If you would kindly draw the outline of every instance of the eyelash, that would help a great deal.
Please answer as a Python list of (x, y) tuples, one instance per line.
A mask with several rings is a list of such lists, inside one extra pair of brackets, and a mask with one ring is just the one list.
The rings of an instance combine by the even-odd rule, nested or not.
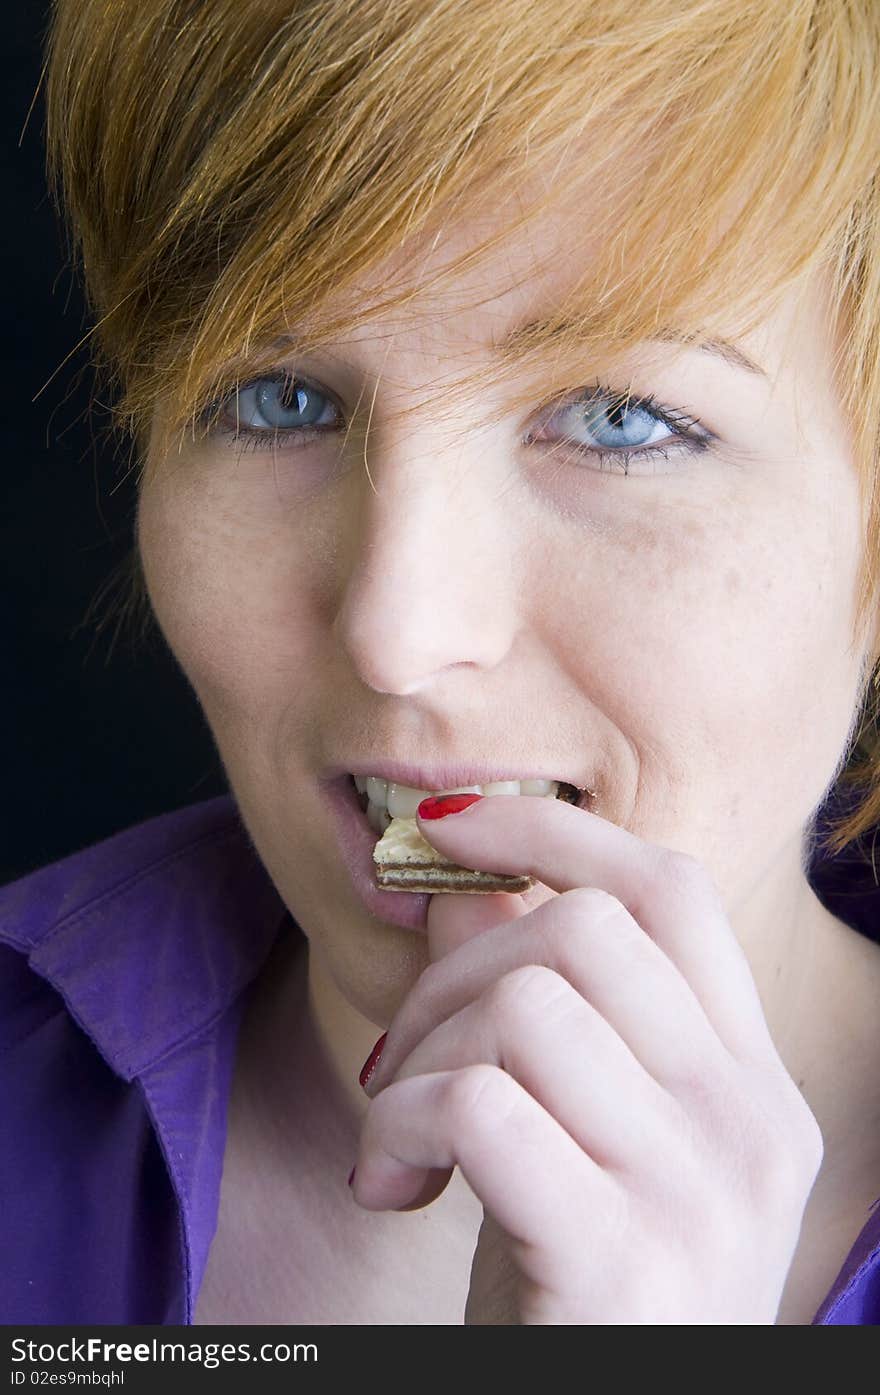
[[(644, 411), (677, 434), (679, 439), (643, 447), (617, 449), (586, 446), (564, 437), (560, 442), (541, 443), (529, 432), (523, 444), (549, 445), (553, 450), (567, 449), (598, 461), (602, 471), (608, 461), (614, 469), (626, 476), (633, 461), (661, 456), (668, 461), (670, 447), (675, 447), (675, 454), (696, 454), (708, 450), (712, 435), (698, 435), (694, 429), (702, 426), (700, 419), (660, 403), (653, 394), (643, 397), (632, 396), (609, 387), (596, 380), (579, 395), (564, 398), (555, 404), (546, 415), (548, 419), (567, 406), (605, 404), (609, 413), (625, 404), (628, 410)], [(337, 426), (290, 428), (284, 431), (253, 428), (240, 425), (234, 430), (219, 425), (222, 409), (237, 394), (233, 392), (226, 397), (209, 405), (198, 417), (199, 424), (208, 437), (225, 436), (231, 444), (237, 442), (241, 451), (277, 448), (295, 440), (300, 447), (331, 431), (339, 430)], [(237, 391), (242, 392), (260, 383), (275, 382), (290, 386), (297, 385), (316, 392), (339, 411), (332, 395), (305, 379), (286, 372), (262, 375), (239, 385)]]

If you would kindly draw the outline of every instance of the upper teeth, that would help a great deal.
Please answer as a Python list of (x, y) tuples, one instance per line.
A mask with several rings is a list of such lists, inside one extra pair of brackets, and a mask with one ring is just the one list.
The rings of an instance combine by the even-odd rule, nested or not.
[(559, 787), (558, 782), (547, 780), (506, 781), (460, 787), (439, 791), (413, 788), (387, 781), (379, 777), (354, 776), (355, 784), (360, 794), (366, 793), (370, 803), (380, 809), (385, 809), (391, 818), (415, 818), (419, 802), (432, 795), (458, 793), (476, 793), (487, 796), (498, 795), (531, 795), (556, 797)]

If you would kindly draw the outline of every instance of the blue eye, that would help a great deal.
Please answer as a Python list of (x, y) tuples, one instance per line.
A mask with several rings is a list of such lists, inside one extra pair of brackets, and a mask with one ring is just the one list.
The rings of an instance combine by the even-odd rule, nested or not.
[[(669, 460), (669, 447), (676, 447), (676, 453), (692, 454), (708, 448), (710, 437), (695, 432), (698, 421), (674, 409), (662, 407), (653, 397), (638, 398), (612, 390), (598, 383), (580, 396), (555, 408), (543, 418), (539, 429), (528, 434), (525, 444), (550, 442), (571, 448), (575, 453), (595, 458), (601, 469), (628, 474), (633, 461), (649, 460), (653, 472), (658, 456)], [(548, 435), (547, 428), (552, 421), (557, 423), (556, 429)]]
[(220, 432), (246, 444), (249, 438), (253, 448), (283, 442), (288, 436), (309, 439), (340, 424), (340, 413), (326, 393), (301, 379), (284, 373), (259, 378), (240, 386), (221, 402), (213, 404), (202, 417), (206, 424), (220, 423)]
[(658, 421), (649, 410), (619, 401), (609, 405), (589, 406), (583, 413), (583, 424), (585, 431), (590, 432), (595, 438), (610, 434), (611, 440), (598, 440), (598, 444), (609, 448), (639, 446), (651, 443), (651, 436), (656, 437)]
[(249, 393), (253, 394), (254, 405), (268, 426), (278, 429), (288, 429), (292, 427), (313, 425), (320, 420), (322, 413), (320, 395), (308, 388), (293, 381), (282, 383), (272, 380), (261, 381), (244, 391), (239, 403), (239, 411), (247, 409), (247, 397)]

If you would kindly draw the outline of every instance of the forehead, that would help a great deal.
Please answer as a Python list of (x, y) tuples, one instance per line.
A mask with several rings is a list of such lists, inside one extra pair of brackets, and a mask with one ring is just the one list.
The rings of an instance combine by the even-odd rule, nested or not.
[[(605, 237), (615, 236), (615, 220), (626, 216), (622, 198), (597, 186), (586, 200), (583, 189), (574, 189), (568, 198), (556, 194), (550, 207), (534, 208), (534, 191), (544, 192), (544, 181), (534, 180), (502, 199), (449, 212), (356, 280), (344, 296), (326, 305), (352, 315), (353, 326), (344, 338), (347, 345), (378, 345), (385, 358), (413, 352), (431, 356), (491, 354), (520, 326), (550, 318), (568, 303), (577, 311), (589, 310), (590, 274)], [(743, 350), (772, 376), (792, 372), (812, 379), (829, 377), (833, 319), (828, 277), (821, 271), (785, 287), (769, 305), (761, 323), (745, 335), (730, 333)], [(406, 303), (384, 308), (383, 302), (405, 291)]]
[[(331, 297), (322, 307), (323, 315), (343, 313), (352, 319), (351, 343), (385, 338), (392, 331), (397, 341), (408, 339), (439, 346), (452, 340), (463, 350), (499, 343), (511, 326), (560, 303), (590, 262), (592, 239), (578, 232), (576, 216), (567, 208), (550, 209), (534, 216), (522, 227), (513, 226), (523, 213), (522, 200), (511, 197), (489, 210), (480, 206), (439, 216), (425, 232), (410, 238), (377, 265), (358, 275), (342, 296)], [(386, 302), (403, 294), (404, 302), (390, 306)], [(308, 333), (309, 325), (296, 325), (293, 330)]]

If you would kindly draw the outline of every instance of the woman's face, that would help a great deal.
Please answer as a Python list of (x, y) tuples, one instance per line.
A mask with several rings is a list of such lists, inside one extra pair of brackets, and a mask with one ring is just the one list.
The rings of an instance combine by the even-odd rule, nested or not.
[[(653, 345), (626, 365), (634, 392), (654, 403), (623, 418), (595, 385), (623, 390), (622, 374), (604, 383), (599, 364), (584, 362), (584, 403), (497, 417), (490, 394), (470, 393), (438, 413), (429, 388), (469, 368), (477, 379), (496, 342), (515, 325), (549, 311), (571, 275), (580, 233), (574, 224), (539, 227), (485, 265), (295, 367), (311, 390), (292, 410), (269, 381), (238, 396), (238, 419), (256, 430), (316, 420), (339, 429), (245, 450), (221, 434), (169, 456), (142, 490), (137, 534), (157, 620), (204, 708), (247, 828), (279, 891), (353, 1007), (383, 1026), (427, 961), (425, 936), (371, 915), (348, 875), (320, 786), (332, 768), (380, 769), (389, 759), (420, 766), (451, 762), (558, 775), (597, 792), (595, 811), (645, 839), (688, 852), (711, 871), (734, 922), (754, 897), (798, 882), (801, 831), (833, 776), (850, 728), (864, 654), (851, 643), (861, 538), (858, 488), (846, 426), (834, 402), (827, 324), (818, 296), (790, 301), (741, 349), (766, 369), (768, 377), (701, 350)], [(600, 455), (627, 447), (647, 452), (623, 470)], [(463, 226), (431, 253), (430, 270), (468, 236)], [(545, 255), (554, 238), (564, 253), (549, 272)], [(366, 470), (363, 422), (370, 422)]]

